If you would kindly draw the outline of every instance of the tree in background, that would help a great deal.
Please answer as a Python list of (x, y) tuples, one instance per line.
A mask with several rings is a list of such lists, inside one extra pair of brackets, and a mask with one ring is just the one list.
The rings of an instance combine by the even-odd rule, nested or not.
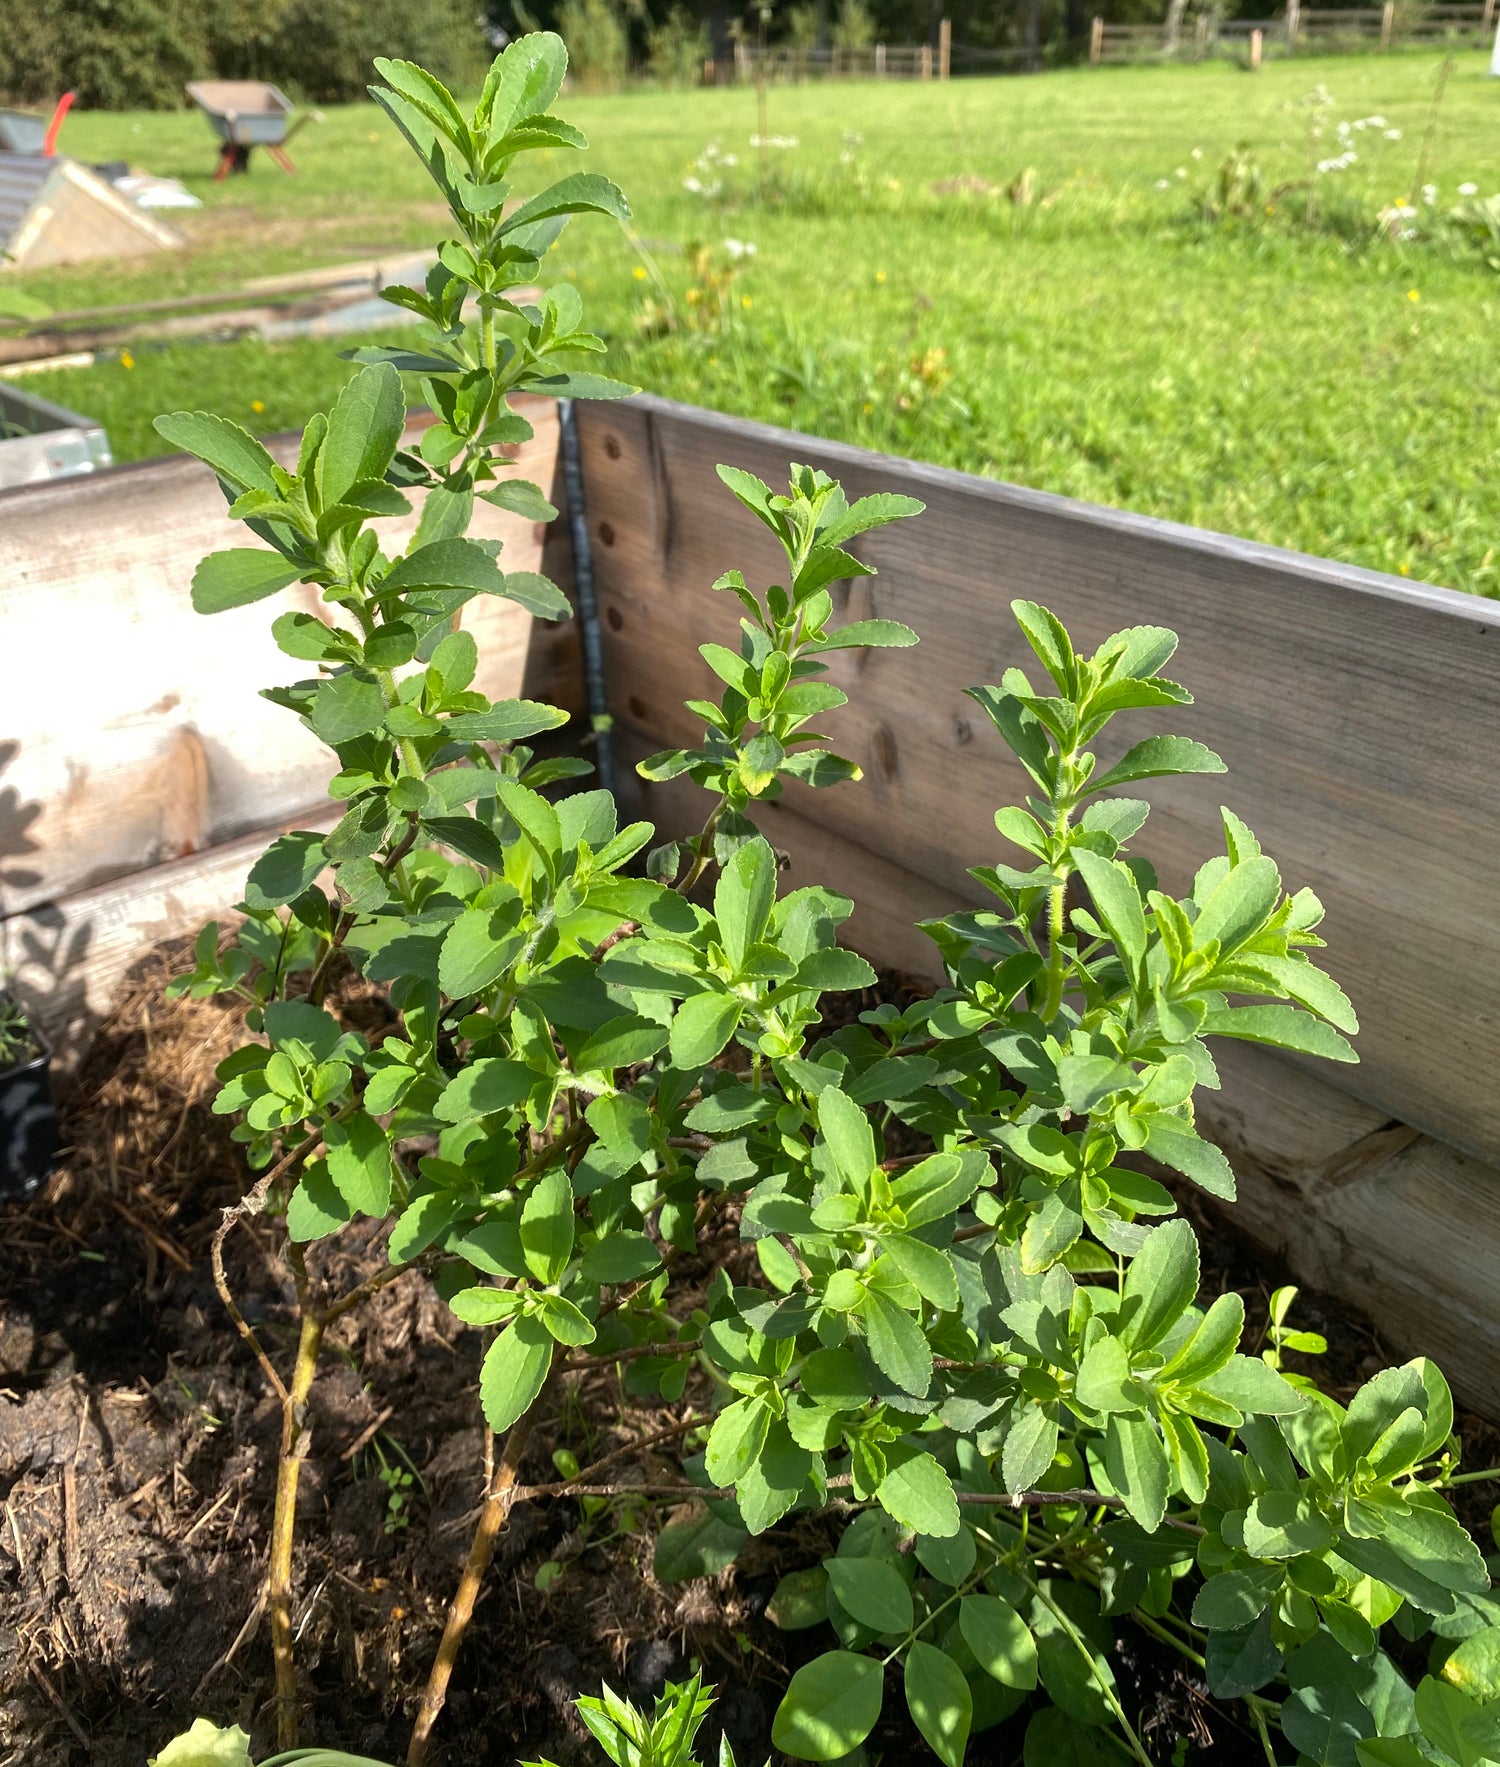
[(625, 20), (610, 0), (562, 0), (557, 8), (555, 28), (567, 47), (571, 77), (583, 91), (597, 92), (618, 91), (624, 84), (629, 71), (631, 56), (630, 34)]
[(265, 0), (4, 0), (0, 42), (0, 93), (20, 103), (42, 104), (73, 88), (85, 107), (104, 109), (172, 109), (184, 103), (184, 82), (208, 77), (265, 79), (312, 103), (362, 99), (375, 55), (418, 56), (447, 83), (462, 89), (478, 86), (490, 57), (486, 37), (470, 0)]

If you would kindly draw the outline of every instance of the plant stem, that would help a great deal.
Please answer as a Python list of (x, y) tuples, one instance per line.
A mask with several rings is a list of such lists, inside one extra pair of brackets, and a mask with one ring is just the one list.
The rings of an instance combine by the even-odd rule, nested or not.
[(1269, 1767), (1279, 1767), (1264, 1715), (1259, 1702), (1247, 1700), (1251, 1718), (1258, 1735)]
[[(293, 1554), (295, 1539), (297, 1490), (302, 1462), (306, 1456), (310, 1439), (306, 1421), (306, 1404), (316, 1372), (324, 1331), (322, 1316), (304, 1304), (296, 1359), (291, 1382), (283, 1401), (283, 1423), (267, 1582), (276, 1688), (276, 1721), (278, 1746), (285, 1750), (298, 1744), (297, 1684), (293, 1651)], [(299, 1297), (306, 1288), (305, 1268), (298, 1253)]]
[(508, 1519), (516, 1497), (518, 1473), (546, 1388), (536, 1404), (510, 1429), (474, 1535), (462, 1577), (451, 1604), (440, 1644), (423, 1692), (406, 1759), (406, 1767), (424, 1767), (431, 1733), (444, 1707), (454, 1666), (495, 1548), (497, 1536)]
[(1095, 1682), (1121, 1728), (1135, 1758), (1144, 1767), (1153, 1767), (1114, 1690), (1100, 1673), (1092, 1651), (1066, 1614), (1036, 1581), (1023, 1577), (1036, 1596), (1052, 1615), (1083, 1657)]
[(687, 897), (700, 879), (710, 863), (713, 837), (720, 819), (727, 805), (727, 800), (721, 799), (712, 811), (694, 842), (694, 862), (685, 878), (675, 886), (677, 893)]

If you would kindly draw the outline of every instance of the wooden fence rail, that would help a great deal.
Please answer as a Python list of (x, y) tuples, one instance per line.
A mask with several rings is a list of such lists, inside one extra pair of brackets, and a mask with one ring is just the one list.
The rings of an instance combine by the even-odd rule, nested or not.
[(1164, 24), (1112, 24), (1096, 16), (1091, 25), (1089, 56), (1091, 66), (1170, 59), (1201, 60), (1214, 55), (1241, 53), (1245, 40), (1288, 52), (1311, 49), (1321, 53), (1377, 45), (1384, 50), (1416, 42), (1441, 41), (1472, 47), (1487, 47), (1495, 32), (1497, 0), (1415, 7), (1388, 0), (1381, 7), (1311, 8), (1289, 0), (1284, 13), (1272, 19), (1213, 21), (1201, 15), (1192, 29), (1173, 40)]

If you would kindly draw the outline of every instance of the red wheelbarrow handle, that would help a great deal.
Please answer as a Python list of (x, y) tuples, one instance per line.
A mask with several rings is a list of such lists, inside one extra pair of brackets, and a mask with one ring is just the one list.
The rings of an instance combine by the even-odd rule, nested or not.
[(44, 140), (42, 152), (45, 157), (55, 156), (57, 138), (64, 120), (76, 98), (76, 92), (70, 91), (62, 96), (54, 110)]

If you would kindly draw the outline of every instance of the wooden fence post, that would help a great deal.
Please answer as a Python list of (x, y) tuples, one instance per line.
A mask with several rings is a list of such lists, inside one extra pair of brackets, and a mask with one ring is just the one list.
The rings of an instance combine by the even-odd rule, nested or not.
[(933, 61), (932, 47), (929, 43), (925, 43), (921, 46), (920, 75), (921, 80), (928, 80), (932, 79)]
[(1195, 20), (1195, 33), (1194, 60), (1200, 62), (1205, 58), (1208, 45), (1210, 22), (1208, 15), (1200, 12)]
[(1382, 11), (1381, 24), (1380, 45), (1382, 50), (1389, 50), (1393, 38), (1395, 8), (1394, 0), (1385, 0)]
[(1259, 71), (1262, 65), (1263, 45), (1263, 31), (1259, 28), (1255, 28), (1250, 32), (1249, 53), (1249, 64), (1251, 71)]
[(1089, 60), (1091, 66), (1099, 66), (1102, 59), (1104, 24), (1102, 17), (1096, 16), (1091, 20)]
[(1286, 15), (1286, 29), (1288, 50), (1295, 49), (1300, 26), (1300, 7), (1299, 0), (1287, 0)]
[(1495, 6), (1496, 0), (1485, 0), (1484, 9), (1480, 28), (1482, 34), (1487, 36), (1495, 22)]
[(886, 45), (882, 42), (875, 45), (875, 77), (879, 79), (884, 78), (886, 73)]
[(939, 37), (939, 79), (946, 81), (950, 78), (951, 56), (951, 20), (945, 16), (940, 20)]

